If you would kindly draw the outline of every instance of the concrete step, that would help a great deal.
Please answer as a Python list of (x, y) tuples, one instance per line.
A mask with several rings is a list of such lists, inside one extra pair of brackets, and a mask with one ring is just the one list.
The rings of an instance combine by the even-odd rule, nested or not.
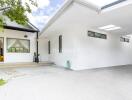
[(29, 62), (15, 63), (0, 63), (0, 68), (14, 67), (30, 67), (43, 66), (50, 66), (55, 64), (53, 62), (49, 62), (47, 61), (45, 62), (38, 62), (40, 63)]

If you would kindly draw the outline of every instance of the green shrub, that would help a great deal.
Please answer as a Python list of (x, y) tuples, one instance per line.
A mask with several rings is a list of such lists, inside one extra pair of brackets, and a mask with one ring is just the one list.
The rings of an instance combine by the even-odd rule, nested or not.
[(0, 86), (1, 86), (7, 83), (5, 80), (1, 79), (0, 80)]

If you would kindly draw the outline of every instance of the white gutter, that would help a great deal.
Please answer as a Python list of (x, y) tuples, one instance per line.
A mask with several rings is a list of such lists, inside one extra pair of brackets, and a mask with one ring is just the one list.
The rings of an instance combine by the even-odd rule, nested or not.
[(130, 4), (132, 4), (132, 0), (127, 0), (123, 2), (115, 5), (111, 7), (101, 10), (101, 13), (103, 13), (114, 10), (115, 9), (120, 8), (126, 6)]

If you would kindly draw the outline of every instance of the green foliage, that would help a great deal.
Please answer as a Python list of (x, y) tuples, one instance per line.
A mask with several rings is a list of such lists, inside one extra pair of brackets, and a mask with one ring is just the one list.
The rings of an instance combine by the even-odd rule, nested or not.
[(0, 80), (0, 86), (1, 86), (7, 83), (5, 80), (1, 79)]
[[(31, 8), (29, 7), (34, 6), (38, 7), (37, 6), (37, 3), (32, 0), (26, 0), (28, 1), (25, 0), (27, 2), (22, 2), (23, 0), (0, 0), (0, 8), (8, 8), (3, 11), (3, 15), (7, 16), (11, 21), (15, 21), (19, 24), (24, 25), (26, 25), (28, 21), (28, 16), (27, 18), (26, 13), (31, 13)], [(1, 16), (0, 21), (0, 27), (2, 27), (4, 22), (4, 20)]]
[(4, 19), (1, 15), (0, 20), (0, 31), (3, 31)]

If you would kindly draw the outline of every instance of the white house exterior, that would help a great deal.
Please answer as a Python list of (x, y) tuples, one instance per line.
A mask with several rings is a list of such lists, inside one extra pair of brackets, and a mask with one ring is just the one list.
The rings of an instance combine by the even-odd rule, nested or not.
[[(4, 61), (0, 61), (0, 63), (18, 63), (29, 62), (33, 62), (33, 56), (35, 51), (36, 53), (36, 32), (34, 32), (35, 30), (33, 26), (31, 25), (23, 26), (18, 24), (14, 22), (12, 22), (7, 18), (5, 16), (6, 20), (6, 25), (4, 27), (6, 28), (2, 31), (0, 31), (0, 38), (3, 38), (4, 40), (3, 44), (0, 45), (3, 45), (3, 53)], [(29, 47), (30, 49), (28, 53), (12, 52), (8, 52), (7, 47), (7, 40), (8, 38), (15, 39), (22, 39), (30, 41), (29, 45), (31, 46)], [(26, 35), (27, 37), (24, 36)]]
[[(132, 33), (132, 30), (131, 25), (132, 27), (131, 19), (132, 15), (131, 11), (132, 7), (132, 3), (130, 0), (126, 1), (125, 1), (102, 10), (94, 5), (82, 0), (69, 0), (64, 3), (64, 4), (60, 9), (51, 19), (47, 24), (43, 30), (39, 38), (39, 52), (41, 56), (41, 60), (44, 61), (48, 60), (51, 61), (60, 66), (67, 67), (70, 65), (71, 69), (77, 70), (93, 68), (105, 67), (123, 65), (132, 64), (132, 38), (128, 37), (130, 40), (130, 42), (121, 42), (120, 39), (121, 36), (127, 35)], [(91, 31), (100, 33), (105, 34), (107, 35), (107, 39), (103, 39), (91, 37), (88, 36), (88, 31)], [(112, 25), (110, 24), (122, 27), (120, 28), (122, 29), (111, 31), (105, 31), (98, 28), (104, 26), (108, 25)], [(59, 35), (62, 35), (62, 53), (59, 53)], [(50, 41), (51, 50), (51, 54), (48, 54), (48, 41)]]
[[(25, 32), (14, 30), (5, 29), (4, 32), (0, 32), (0, 37), (3, 37), (4, 39), (4, 63), (11, 63), (26, 62), (32, 62), (33, 60), (33, 55), (35, 51), (36, 53), (36, 34), (32, 33)], [(30, 53), (9, 53), (7, 50), (7, 38), (15, 38), (22, 39), (26, 39), (30, 40)], [(28, 35), (28, 38), (24, 38), (24, 35)], [(1, 63), (3, 63), (2, 61)]]

